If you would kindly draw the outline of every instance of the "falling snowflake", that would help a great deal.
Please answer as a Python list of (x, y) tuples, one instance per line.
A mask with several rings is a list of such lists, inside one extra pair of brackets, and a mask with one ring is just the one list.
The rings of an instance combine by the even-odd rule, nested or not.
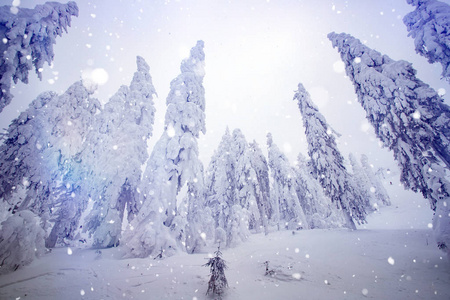
[(333, 68), (334, 72), (338, 73), (342, 73), (345, 72), (345, 64), (341, 61), (337, 61), (333, 64)]
[(413, 118), (417, 120), (418, 120), (422, 117), (421, 116), (420, 112), (416, 110), (412, 115)]
[(391, 257), (388, 258), (388, 262), (390, 265), (394, 265), (395, 264), (395, 260)]

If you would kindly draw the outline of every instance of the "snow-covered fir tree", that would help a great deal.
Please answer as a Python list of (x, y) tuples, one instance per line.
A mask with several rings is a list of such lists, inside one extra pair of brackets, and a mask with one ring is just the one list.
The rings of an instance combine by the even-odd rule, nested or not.
[(199, 196), (203, 194), (202, 187), (193, 183), (202, 183), (203, 168), (198, 156), (198, 149), (197, 140), (201, 132), (205, 133), (205, 94), (203, 85), (205, 58), (203, 41), (198, 41), (195, 47), (191, 49), (190, 56), (181, 63), (181, 73), (170, 83), (170, 91), (166, 101), (167, 107), (165, 118), (165, 129), (161, 137), (156, 144), (149, 159), (142, 181), (140, 189), (143, 203), (138, 213), (125, 234), (125, 250), (129, 256), (145, 257), (163, 248), (168, 254), (176, 248), (178, 235), (182, 229), (173, 222), (178, 215), (178, 205), (189, 207), (189, 203), (177, 203), (177, 196), (185, 184), (195, 189)]
[(367, 155), (362, 154), (360, 159), (361, 163), (361, 166), (365, 173), (369, 181), (370, 185), (370, 190), (373, 191), (376, 200), (378, 204), (386, 205), (387, 206), (391, 205), (390, 197), (389, 196), (379, 177), (373, 172), (373, 166), (370, 165)]
[(450, 81), (450, 30), (450, 6), (446, 3), (435, 0), (407, 0), (408, 3), (416, 7), (415, 10), (404, 16), (403, 21), (406, 26), (410, 36), (414, 39), (415, 49), (417, 53), (427, 58), (429, 63), (439, 62), (442, 67), (442, 75), (446, 80)]
[(24, 83), (28, 83), (28, 72), (34, 68), (39, 78), (42, 78), (41, 72), (45, 62), (49, 64), (52, 62), (54, 57), (53, 46), (56, 42), (56, 37), (59, 36), (70, 27), (71, 17), (78, 16), (78, 8), (75, 2), (72, 1), (65, 4), (54, 2), (48, 2), (42, 5), (37, 5), (34, 9), (20, 8), (13, 6), (0, 6), (0, 25), (3, 41), (0, 45), (0, 112), (10, 103), (13, 97), (10, 91), (12, 82), (17, 83), (19, 80)]
[(97, 247), (109, 247), (119, 244), (124, 216), (127, 215), (127, 221), (132, 221), (140, 206), (139, 191), (142, 173), (141, 168), (148, 158), (147, 149), (147, 140), (151, 137), (155, 110), (152, 96), (156, 94), (149, 71), (149, 66), (142, 57), (138, 56), (136, 61), (137, 69), (129, 86), (122, 86), (117, 93), (113, 95), (102, 111), (97, 117), (95, 124), (95, 128), (87, 138), (86, 147), (81, 155), (82, 162), (90, 172), (85, 183), (94, 202), (94, 206), (88, 217), (85, 229), (93, 233), (93, 245)]
[(347, 34), (330, 33), (328, 37), (332, 41), (333, 47), (337, 47), (342, 59), (346, 66), (346, 72), (353, 84), (360, 103), (366, 112), (366, 117), (373, 126), (377, 137), (392, 151), (401, 171), (401, 181), (405, 187), (417, 192), (421, 192), (425, 198), (429, 199), (431, 208), (436, 211), (434, 219), (434, 227), (439, 247), (450, 253), (450, 206), (446, 204), (449, 200), (450, 184), (446, 177), (445, 167), (449, 168), (450, 156), (450, 108), (435, 91), (416, 77), (416, 72), (407, 61), (396, 61), (364, 45), (357, 39)]
[(247, 239), (249, 232), (249, 222), (248, 218), (249, 212), (242, 206), (239, 198), (238, 183), (238, 177), (236, 172), (237, 164), (241, 154), (243, 156), (247, 148), (247, 142), (239, 129), (233, 130), (233, 137), (227, 128), (212, 158), (207, 171), (206, 188), (206, 206), (211, 208), (215, 226), (215, 241), (222, 242), (227, 246), (234, 246)]
[[(252, 178), (251, 183), (254, 192), (255, 204), (258, 210), (260, 222), (259, 227), (263, 229), (266, 235), (268, 234), (268, 220), (271, 216), (272, 212), (272, 208), (270, 204), (270, 192), (269, 173), (269, 169), (267, 161), (260, 148), (256, 141), (249, 144), (249, 155), (251, 166), (253, 170), (254, 174)], [(254, 205), (251, 202), (247, 205)], [(254, 217), (251, 214), (250, 217)]]
[[(248, 144), (244, 135), (240, 129), (235, 129), (232, 134), (233, 145), (232, 154), (236, 158), (235, 166), (236, 188), (236, 194), (237, 198), (235, 203), (244, 211), (239, 212), (237, 207), (233, 211), (241, 215), (247, 214), (248, 219), (241, 219), (241, 227), (244, 231), (244, 225), (248, 222), (248, 229), (254, 232), (261, 232), (263, 229), (267, 235), (268, 226), (268, 220), (271, 209), (270, 206), (270, 191), (268, 187), (268, 172), (266, 172), (268, 168), (267, 163), (256, 143)], [(227, 246), (231, 244), (229, 239), (233, 240), (237, 235), (233, 234), (228, 236)], [(240, 233), (241, 239), (246, 233), (242, 230)], [(237, 222), (238, 218), (236, 216), (232, 218)]]
[(355, 186), (350, 175), (347, 171), (344, 165), (344, 159), (337, 147), (333, 129), (328, 125), (324, 117), (313, 103), (308, 93), (301, 83), (298, 86), (298, 90), (294, 96), (294, 100), (298, 101), (298, 105), (303, 118), (303, 122), (308, 143), (308, 153), (311, 159), (312, 172), (314, 177), (318, 179), (325, 192), (338, 207), (343, 210), (347, 218), (346, 226), (352, 229), (356, 229), (354, 221), (359, 223), (364, 222), (366, 213), (364, 207), (364, 200), (359, 191)]
[(352, 175), (354, 179), (355, 184), (359, 189), (364, 200), (363, 202), (368, 210), (376, 210), (378, 207), (378, 205), (374, 195), (374, 187), (372, 187), (371, 183), (368, 178), (365, 171), (364, 171), (353, 153), (349, 153), (349, 160), (352, 167)]
[(229, 247), (233, 247), (246, 240), (251, 231), (268, 233), (269, 219), (272, 213), (272, 208), (270, 202), (270, 191), (267, 161), (256, 143), (248, 144), (240, 129), (235, 129), (231, 136), (228, 127), (212, 158), (207, 172), (206, 199), (206, 206), (211, 207), (216, 229), (216, 241), (223, 242)]
[(319, 228), (319, 229), (328, 228), (338, 228), (346, 226), (346, 218), (342, 210), (339, 209), (332, 203), (330, 198), (325, 195), (324, 190), (317, 179), (312, 176), (311, 168), (303, 154), (299, 153), (294, 169), (296, 184), (296, 190), (298, 198), (307, 218), (310, 229)]
[(271, 221), (277, 224), (277, 228), (286, 228), (290, 230), (303, 229), (308, 229), (309, 227), (303, 208), (300, 203), (297, 192), (297, 186), (295, 170), (290, 164), (287, 158), (279, 149), (273, 141), (272, 134), (267, 133), (268, 157), (271, 174), (273, 179), (272, 188), (272, 202), (273, 212)]
[[(64, 177), (68, 175), (76, 164), (76, 155), (82, 148), (83, 142), (90, 130), (92, 121), (101, 104), (83, 87), (82, 82), (76, 82), (63, 94), (59, 96), (52, 92), (46, 92), (37, 97), (29, 106), (27, 110), (21, 113), (9, 126), (4, 143), (0, 147), (0, 163), (1, 177), (0, 197), (9, 204), (11, 212), (28, 209), (47, 221), (50, 217), (55, 220), (64, 219), (67, 223), (78, 222), (67, 216), (61, 217), (66, 213), (77, 215), (83, 206), (77, 199), (71, 199), (70, 212), (63, 210), (64, 204), (60, 197), (65, 192)], [(49, 225), (45, 220), (44, 225), (45, 230), (49, 229)]]
[(208, 288), (206, 294), (207, 296), (210, 292), (213, 294), (218, 295), (220, 299), (228, 285), (228, 283), (225, 275), (225, 271), (227, 268), (226, 262), (221, 258), (222, 254), (220, 250), (220, 243), (218, 249), (215, 253), (215, 257), (209, 258), (208, 262), (204, 266), (209, 266), (211, 276), (208, 284)]

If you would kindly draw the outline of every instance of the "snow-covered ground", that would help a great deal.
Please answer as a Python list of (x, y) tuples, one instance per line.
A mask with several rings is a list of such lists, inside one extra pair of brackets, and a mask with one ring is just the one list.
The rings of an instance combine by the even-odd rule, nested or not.
[[(391, 192), (393, 205), (369, 216), (369, 223), (354, 231), (340, 229), (330, 230), (319, 230), (271, 232), (268, 236), (252, 235), (248, 241), (235, 248), (222, 250), (229, 267), (226, 273), (229, 285), (223, 299), (450, 299), (450, 262), (436, 247), (429, 224), (432, 214), (426, 201), (414, 194), (402, 193), (402, 199), (397, 199)], [(207, 261), (208, 253), (189, 255), (183, 253), (160, 260), (148, 259), (120, 259), (122, 253), (117, 249), (100, 250), (59, 248), (17, 271), (0, 277), (0, 299), (214, 299), (205, 295), (209, 278), (209, 269), (203, 266)], [(274, 276), (265, 276), (265, 261), (269, 261), (269, 268), (275, 271)]]

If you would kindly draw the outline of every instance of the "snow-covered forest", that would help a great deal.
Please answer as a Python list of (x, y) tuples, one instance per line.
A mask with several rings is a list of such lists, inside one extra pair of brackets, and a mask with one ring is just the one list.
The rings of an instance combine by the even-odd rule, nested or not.
[[(318, 299), (345, 298), (447, 299), (450, 295), (450, 205), (450, 108), (448, 104), (450, 4), (441, 0), (408, 0), (393, 7), (378, 3), (338, 1), (316, 6), (306, 1), (227, 3), (168, 1), (96, 4), (85, 1), (29, 3), (15, 0), (0, 7), (1, 45), (0, 109), (2, 130), (0, 142), (0, 298), (69, 299), (131, 298), (254, 299), (292, 298), (313, 293)], [(329, 14), (327, 26), (317, 24)], [(356, 26), (364, 18), (366, 26)]]

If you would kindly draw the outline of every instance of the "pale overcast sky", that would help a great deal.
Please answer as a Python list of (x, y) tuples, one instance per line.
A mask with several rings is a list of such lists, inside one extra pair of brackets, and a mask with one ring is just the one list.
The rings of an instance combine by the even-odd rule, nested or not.
[[(204, 84), (206, 91), (206, 118), (207, 134), (199, 139), (200, 155), (206, 167), (226, 128), (240, 128), (249, 142), (255, 139), (266, 153), (266, 132), (272, 132), (274, 140), (293, 162), (299, 152), (308, 154), (300, 112), (292, 99), (298, 83), (302, 82), (331, 126), (342, 135), (339, 141), (340, 150), (347, 159), (349, 151), (359, 155), (365, 152), (374, 165), (387, 167), (393, 164), (392, 154), (380, 149), (373, 131), (364, 118), (365, 114), (357, 100), (350, 80), (345, 77), (338, 53), (326, 36), (331, 31), (350, 33), (370, 47), (397, 60), (403, 59), (413, 63), (419, 78), (437, 90), (449, 92), (444, 97), (449, 104), (450, 85), (440, 79), (441, 65), (431, 65), (414, 51), (414, 45), (402, 21), (403, 16), (414, 9), (404, 1), (356, 0), (303, 0), (255, 0), (213, 1), (209, 0), (189, 1), (147, 1), (117, 0), (89, 1), (76, 1), (80, 10), (79, 18), (74, 18), (68, 33), (58, 38), (54, 49), (55, 57), (52, 68), (46, 65), (41, 82), (31, 73), (29, 85), (17, 84), (13, 92), (15, 98), (0, 116), (0, 125), (3, 129), (42, 91), (51, 90), (62, 93), (86, 71), (96, 69), (104, 69), (108, 75), (107, 81), (97, 89), (96, 96), (103, 104), (123, 84), (128, 85), (136, 68), (135, 60), (137, 55), (143, 56), (151, 67), (150, 72), (159, 97), (155, 100), (157, 109), (156, 129), (150, 143), (155, 143), (162, 133), (165, 110), (165, 99), (169, 91), (169, 82), (179, 74), (180, 62), (199, 39), (205, 41), (206, 73)], [(22, 0), (19, 7), (31, 7), (46, 1)], [(13, 1), (0, 1), (3, 6)]]

